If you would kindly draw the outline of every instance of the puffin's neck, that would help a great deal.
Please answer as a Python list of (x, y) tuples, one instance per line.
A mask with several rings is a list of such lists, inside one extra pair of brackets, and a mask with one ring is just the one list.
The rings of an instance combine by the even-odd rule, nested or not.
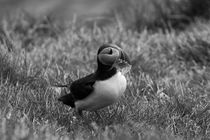
[(99, 64), (97, 69), (95, 73), (96, 73), (97, 77), (97, 80), (105, 80), (111, 77), (117, 73), (117, 69), (114, 67), (108, 66), (98, 63)]

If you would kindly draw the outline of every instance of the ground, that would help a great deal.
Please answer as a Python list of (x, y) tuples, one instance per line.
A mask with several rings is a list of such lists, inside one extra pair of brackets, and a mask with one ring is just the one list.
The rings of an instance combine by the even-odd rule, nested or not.
[[(0, 40), (0, 72), (1, 76), (0, 91), (0, 136), (2, 140), (10, 139), (25, 140), (31, 139), (44, 140), (92, 139), (113, 140), (139, 139), (148, 140), (164, 140), (201, 139), (210, 137), (209, 103), (210, 99), (210, 23), (197, 21), (189, 25), (185, 30), (179, 31), (174, 30), (166, 31), (151, 31), (147, 29), (140, 32), (122, 28), (118, 25), (112, 25), (101, 28), (96, 25), (91, 28), (85, 27), (77, 27), (74, 23), (67, 29), (61, 33), (51, 26), (48, 28), (41, 27), (40, 23), (32, 28), (26, 24), (22, 23), (23, 28), (8, 28), (6, 22), (3, 26), (4, 32), (3, 41)], [(58, 97), (64, 94), (63, 90), (57, 88), (52, 85), (75, 80), (92, 72), (96, 69), (96, 53), (100, 45), (107, 42), (119, 44), (128, 54), (132, 61), (132, 69), (126, 76), (128, 83), (127, 89), (123, 97), (118, 103), (99, 111), (101, 119), (93, 112), (84, 112), (84, 117), (88, 119), (88, 125), (84, 120), (76, 115), (73, 109), (68, 107), (57, 101)]]

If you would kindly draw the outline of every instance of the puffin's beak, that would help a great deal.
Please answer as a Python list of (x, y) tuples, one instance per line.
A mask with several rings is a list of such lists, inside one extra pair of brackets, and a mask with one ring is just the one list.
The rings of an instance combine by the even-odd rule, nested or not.
[(124, 63), (129, 63), (127, 64), (131, 65), (131, 63), (130, 59), (127, 54), (123, 51), (121, 51), (120, 59), (124, 61), (126, 62)]
[(121, 49), (120, 53), (120, 57), (115, 61), (116, 62), (112, 65), (118, 69), (119, 70), (124, 72), (122, 73), (128, 73), (126, 72), (130, 71), (131, 67), (131, 63), (129, 58), (127, 54), (123, 51)]

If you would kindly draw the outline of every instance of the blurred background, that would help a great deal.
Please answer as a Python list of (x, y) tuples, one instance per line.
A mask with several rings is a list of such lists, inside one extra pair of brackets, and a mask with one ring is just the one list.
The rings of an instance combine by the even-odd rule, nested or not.
[(32, 17), (32, 18), (36, 18), (41, 19), (39, 18), (44, 18), (47, 16), (52, 18), (56, 18), (58, 20), (62, 20), (66, 21), (74, 19), (75, 17), (79, 19), (83, 19), (83, 21), (90, 20), (95, 20), (102, 19), (106, 16), (111, 13), (110, 11), (115, 4), (115, 1), (107, 0), (55, 0), (18, 0), (20, 1), (12, 0), (0, 0), (0, 9), (1, 17), (4, 17), (10, 15), (14, 15), (18, 13), (23, 12)]
[(194, 20), (198, 17), (200, 18), (206, 19), (210, 16), (209, 12), (210, 0), (145, 0), (58, 0), (5, 0), (0, 0), (0, 13), (1, 19), (6, 16), (11, 15), (13, 16), (20, 12), (23, 12), (32, 18), (36, 18), (41, 19), (47, 17), (45, 16), (58, 20), (56, 21), (68, 22), (73, 20), (75, 21), (79, 21), (79, 23), (88, 23), (97, 22), (101, 26), (112, 23), (118, 21), (122, 21), (123, 26), (134, 29), (140, 30), (143, 28), (147, 27), (152, 29), (157, 27), (166, 28), (172, 28), (170, 27), (180, 28)]

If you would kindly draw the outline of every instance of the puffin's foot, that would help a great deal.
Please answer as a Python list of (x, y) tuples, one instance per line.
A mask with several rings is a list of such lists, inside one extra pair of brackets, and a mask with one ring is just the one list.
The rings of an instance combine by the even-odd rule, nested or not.
[(76, 110), (76, 112), (81, 119), (82, 119), (89, 129), (91, 131), (95, 130), (94, 129), (92, 126), (90, 121), (83, 115), (82, 110)]

